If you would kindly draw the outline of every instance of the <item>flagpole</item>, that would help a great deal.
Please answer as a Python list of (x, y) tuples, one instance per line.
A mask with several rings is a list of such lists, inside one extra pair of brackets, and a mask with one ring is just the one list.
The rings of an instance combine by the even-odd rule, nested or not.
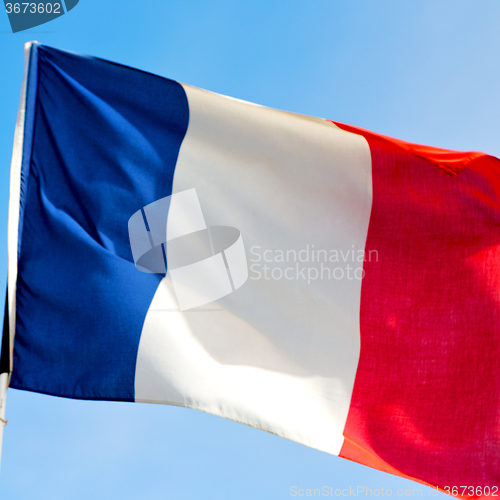
[(15, 330), (16, 304), (15, 300), (17, 284), (19, 211), (20, 205), (21, 173), (26, 106), (27, 84), (31, 48), (34, 42), (29, 42), (24, 45), (25, 60), (24, 75), (22, 84), (19, 108), (16, 123), (10, 175), (9, 209), (8, 230), (8, 292), (5, 322), (8, 326), (9, 340), (8, 345), (9, 351), (9, 359), (8, 370), (0, 374), (0, 463), (2, 448), (4, 427), (7, 423), (5, 418), (6, 398), (12, 370), (13, 350)]
[(0, 464), (1, 462), (1, 454), (3, 439), (3, 434), (4, 428), (7, 423), (5, 419), (5, 407), (7, 392), (9, 377), (9, 373), (2, 373), (0, 376)]

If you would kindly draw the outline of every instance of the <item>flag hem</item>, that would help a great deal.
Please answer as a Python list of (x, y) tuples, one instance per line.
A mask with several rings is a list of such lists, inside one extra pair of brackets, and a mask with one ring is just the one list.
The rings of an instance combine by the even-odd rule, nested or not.
[(8, 232), (8, 305), (10, 352), (10, 374), (13, 368), (13, 350), (16, 322), (16, 297), (19, 249), (21, 238), (23, 209), (24, 207), (23, 198), (26, 192), (27, 177), (26, 172), (31, 156), (31, 140), (25, 141), (25, 137), (31, 137), (34, 119), (34, 92), (36, 88), (37, 73), (36, 68), (36, 58), (33, 53), (37, 46), (38, 42), (27, 42), (24, 47), (25, 53), (25, 69), (21, 92), (21, 96), (16, 125), (10, 175)]
[[(254, 424), (247, 420), (229, 417), (223, 412), (205, 408), (201, 406), (187, 404), (168, 401), (163, 401), (143, 399), (137, 399), (133, 402), (144, 404), (157, 404), (182, 408), (190, 409), (203, 412), (207, 414), (217, 416), (236, 423), (244, 425), (251, 428), (263, 431), (275, 436), (286, 439), (291, 442), (306, 446), (312, 449), (334, 456), (340, 456), (340, 452), (342, 445), (338, 446), (337, 451), (327, 451), (326, 449), (318, 447), (305, 441), (301, 441), (291, 437), (286, 433), (275, 430), (262, 426)], [(344, 437), (342, 434), (342, 442), (344, 441)]]

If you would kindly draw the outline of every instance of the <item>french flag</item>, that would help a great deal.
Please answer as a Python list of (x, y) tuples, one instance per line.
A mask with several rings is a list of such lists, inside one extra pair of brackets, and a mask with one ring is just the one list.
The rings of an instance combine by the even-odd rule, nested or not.
[(9, 281), (1, 363), (2, 399), (0, 417), (4, 419), (6, 387), (71, 398), (171, 404), (209, 412), (396, 475), (468, 497), (497, 496), (500, 479), (500, 160), (482, 153), (465, 153), (416, 145), (343, 124), (276, 110), (226, 97), (114, 63), (33, 43), (27, 45), (27, 63), (13, 152), (9, 215)]

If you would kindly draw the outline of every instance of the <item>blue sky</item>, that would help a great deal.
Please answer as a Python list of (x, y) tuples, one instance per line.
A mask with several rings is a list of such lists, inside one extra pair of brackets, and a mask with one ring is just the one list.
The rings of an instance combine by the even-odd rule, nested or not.
[[(23, 43), (33, 39), (55, 47), (98, 56), (231, 96), (282, 109), (336, 120), (415, 142), (461, 150), (481, 150), (500, 157), (500, 58), (499, 1), (383, 0), (250, 1), (174, 2), (154, 0), (147, 2), (82, 0), (72, 11), (48, 24), (12, 35), (6, 13), (0, 14), (0, 282), (6, 282), (7, 255), (6, 248), (9, 165), (23, 69)], [(290, 499), (290, 488), (345, 488), (361, 486), (374, 489), (421, 489), (423, 497), (429, 497), (427, 488), (201, 412), (169, 406), (75, 401), (9, 390), (0, 482), (0, 498), (10, 500), (155, 499)]]

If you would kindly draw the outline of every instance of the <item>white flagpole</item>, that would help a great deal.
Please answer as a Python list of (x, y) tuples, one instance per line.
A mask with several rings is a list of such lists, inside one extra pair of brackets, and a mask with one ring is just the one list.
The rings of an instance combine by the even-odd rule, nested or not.
[(9, 373), (2, 373), (0, 376), (0, 457), (1, 459), (1, 454), (3, 438), (3, 430), (7, 422), (5, 419), (5, 407), (9, 376)]
[(9, 373), (0, 373), (0, 461), (1, 456), (3, 437), (3, 430), (6, 424), (5, 415), (6, 399), (12, 368), (13, 349), (15, 330), (16, 305), (15, 300), (16, 295), (18, 259), (18, 237), (22, 158), (26, 104), (27, 83), (29, 64), (30, 50), (33, 42), (29, 42), (24, 45), (25, 55), (25, 63), (24, 76), (22, 84), (20, 102), (16, 123), (10, 177), (8, 232), (8, 299), (10, 363)]

